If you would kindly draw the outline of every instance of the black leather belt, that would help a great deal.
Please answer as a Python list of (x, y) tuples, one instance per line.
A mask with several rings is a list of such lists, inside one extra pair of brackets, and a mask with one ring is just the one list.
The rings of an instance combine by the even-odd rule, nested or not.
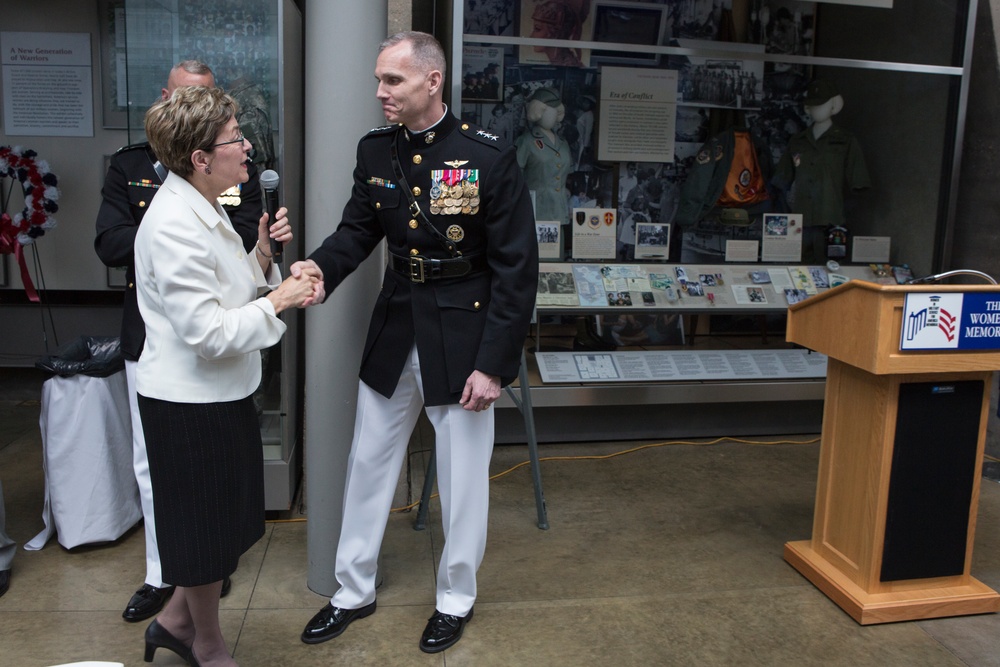
[(400, 256), (390, 253), (389, 264), (391, 269), (409, 278), (412, 282), (423, 283), (430, 280), (459, 277), (485, 269), (487, 265), (484, 254), (448, 259), (433, 259), (420, 256)]

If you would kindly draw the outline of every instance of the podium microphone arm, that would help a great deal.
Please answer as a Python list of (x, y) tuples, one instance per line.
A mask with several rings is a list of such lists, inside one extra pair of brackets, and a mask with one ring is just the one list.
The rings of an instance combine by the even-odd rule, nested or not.
[(910, 285), (914, 285), (935, 283), (952, 276), (963, 275), (973, 276), (981, 278), (992, 285), (998, 285), (997, 281), (989, 275), (980, 271), (968, 269), (954, 270), (910, 280), (905, 284)]

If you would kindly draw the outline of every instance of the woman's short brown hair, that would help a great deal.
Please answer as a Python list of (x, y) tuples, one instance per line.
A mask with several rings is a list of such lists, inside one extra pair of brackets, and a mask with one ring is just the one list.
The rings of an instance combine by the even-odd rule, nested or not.
[(219, 134), (238, 111), (238, 104), (234, 99), (219, 89), (200, 86), (184, 86), (176, 89), (170, 98), (156, 103), (145, 114), (145, 131), (154, 153), (167, 169), (185, 178), (189, 177), (194, 170), (191, 157), (196, 150), (211, 152)]

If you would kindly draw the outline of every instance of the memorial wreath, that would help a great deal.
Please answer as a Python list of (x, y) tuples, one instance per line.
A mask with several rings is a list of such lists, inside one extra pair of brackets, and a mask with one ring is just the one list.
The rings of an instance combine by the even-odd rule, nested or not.
[[(0, 146), (0, 254), (14, 254), (19, 265), (23, 284), (29, 299), (37, 302), (39, 299), (30, 278), (22, 247), (33, 244), (35, 240), (57, 225), (53, 215), (58, 209), (57, 200), (59, 196), (56, 176), (49, 171), (48, 163), (44, 160), (37, 159), (37, 152), (19, 147)], [(16, 178), (23, 191), (24, 209), (12, 217), (7, 212), (13, 190), (13, 182)], [(8, 177), (13, 180), (7, 188), (3, 181)]]

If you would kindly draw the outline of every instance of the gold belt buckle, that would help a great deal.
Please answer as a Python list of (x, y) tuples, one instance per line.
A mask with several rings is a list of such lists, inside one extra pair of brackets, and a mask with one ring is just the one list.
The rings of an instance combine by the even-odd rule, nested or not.
[(420, 283), (424, 283), (426, 279), (424, 267), (424, 258), (420, 257), (409, 257), (409, 275), (411, 282)]

